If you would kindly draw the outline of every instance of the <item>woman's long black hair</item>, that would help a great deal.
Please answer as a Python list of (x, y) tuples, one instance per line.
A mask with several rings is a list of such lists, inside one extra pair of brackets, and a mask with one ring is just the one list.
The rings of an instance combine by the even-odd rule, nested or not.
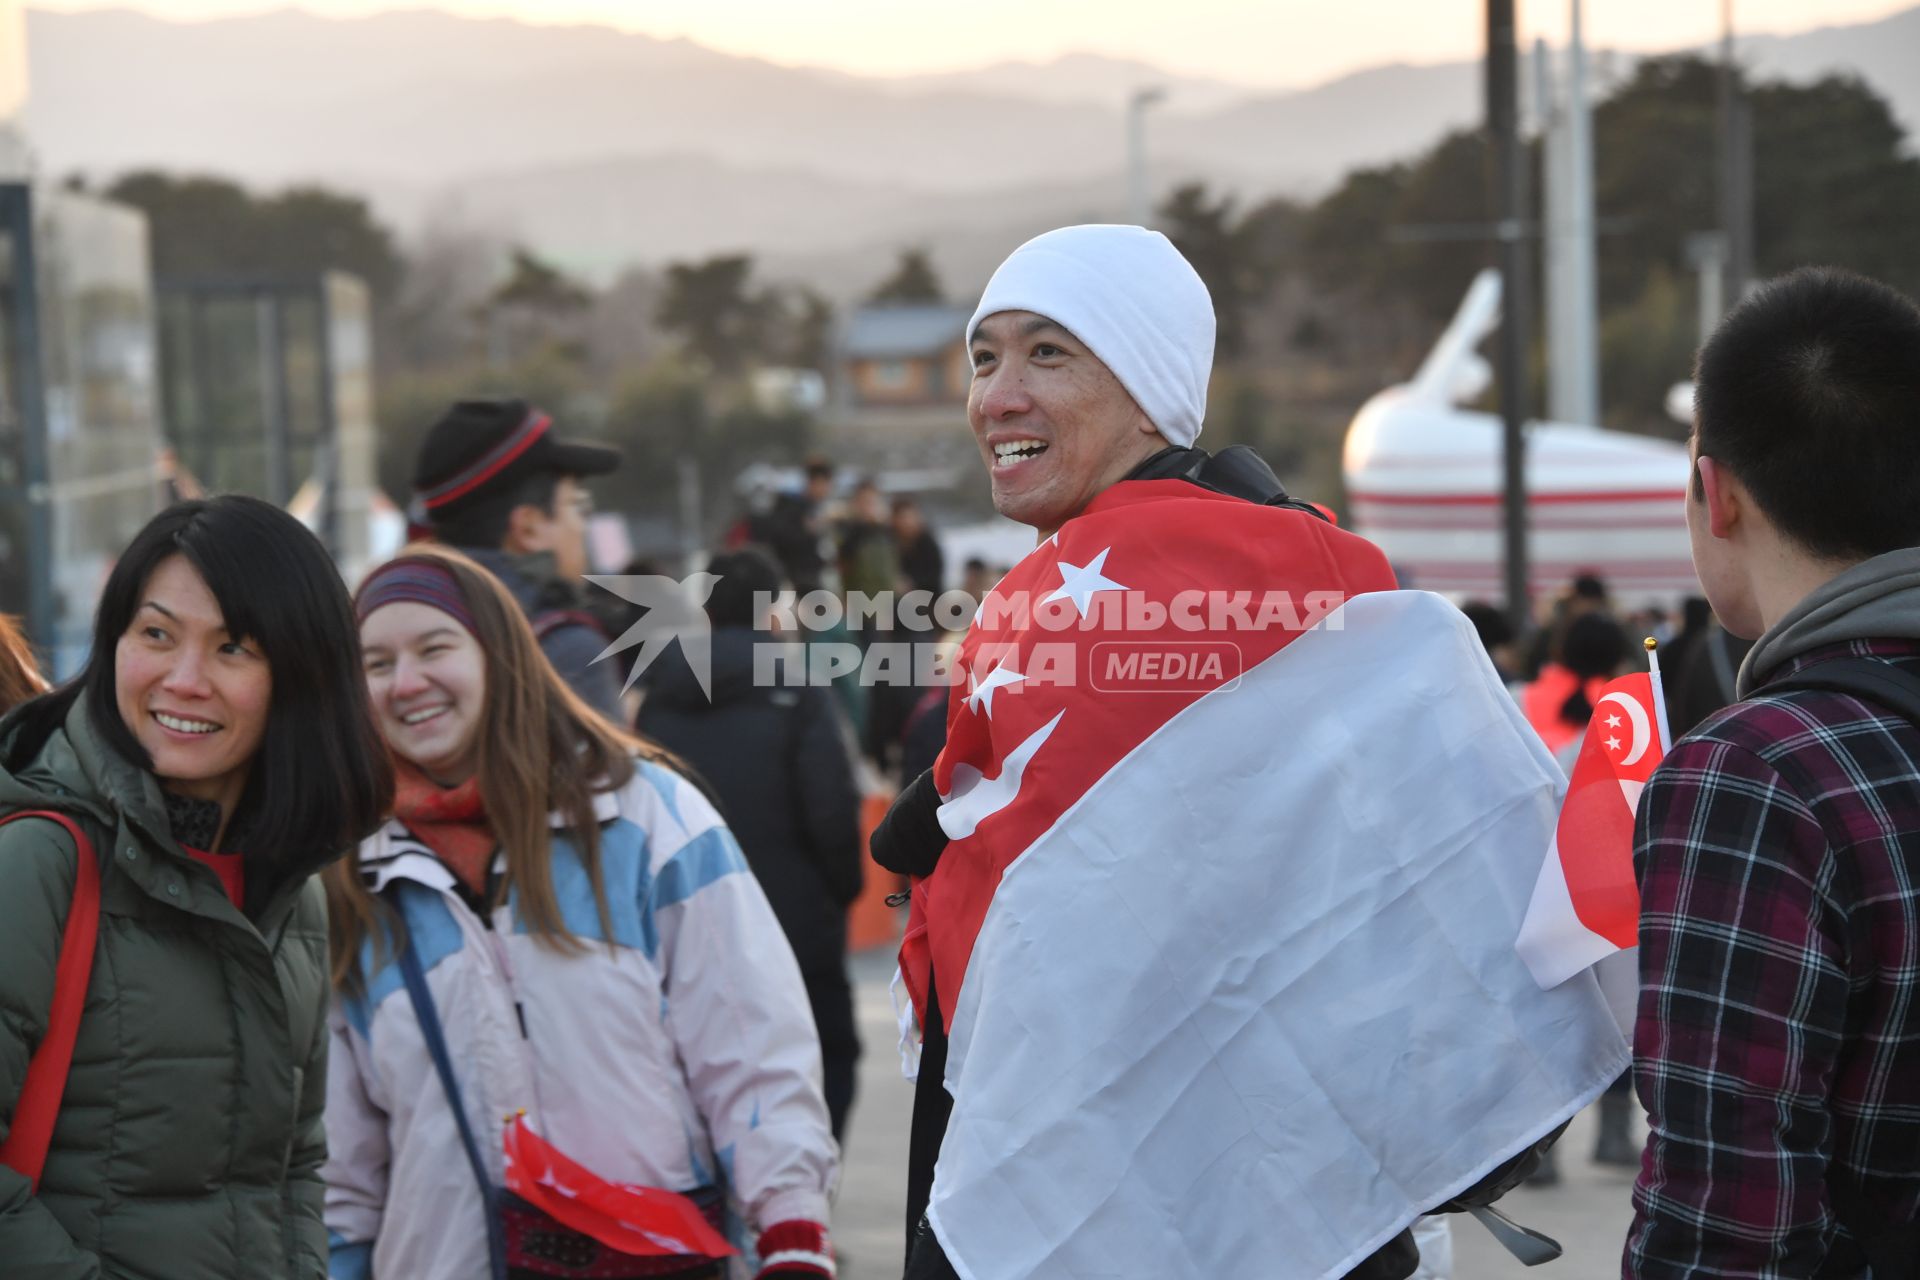
[(215, 597), (230, 636), (257, 644), (271, 671), (271, 695), (263, 739), (253, 759), (243, 804), (248, 814), (243, 850), (254, 863), (301, 866), (322, 855), (345, 851), (378, 827), (391, 806), (393, 782), (387, 755), (372, 718), (352, 607), (343, 582), (319, 540), (294, 517), (267, 502), (240, 494), (170, 506), (146, 525), (117, 560), (98, 602), (88, 663), (70, 682), (24, 706), (10, 766), (17, 768), (81, 698), (94, 731), (121, 757), (151, 771), (152, 761), (121, 717), (116, 690), (115, 651), (138, 609), (151, 574), (169, 555), (184, 555)]

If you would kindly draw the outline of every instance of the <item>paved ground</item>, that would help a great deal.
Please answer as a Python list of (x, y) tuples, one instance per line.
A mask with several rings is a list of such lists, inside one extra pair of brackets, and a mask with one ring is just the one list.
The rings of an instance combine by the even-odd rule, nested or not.
[[(893, 962), (888, 954), (871, 952), (855, 957), (856, 992), (865, 1052), (833, 1230), (842, 1257), (841, 1280), (899, 1280), (903, 1248), (904, 1176), (912, 1088), (901, 1078), (897, 1050), (898, 1032), (887, 990)], [(1621, 1247), (1630, 1217), (1630, 1173), (1591, 1165), (1592, 1112), (1577, 1118), (1560, 1145), (1561, 1185), (1550, 1189), (1521, 1188), (1501, 1201), (1502, 1209), (1524, 1225), (1546, 1232), (1565, 1245), (1566, 1255), (1556, 1263), (1530, 1270), (1519, 1265), (1470, 1217), (1454, 1221), (1455, 1280), (1617, 1280)]]
[(857, 1007), (864, 1046), (858, 1094), (851, 1119), (840, 1190), (835, 1208), (834, 1239), (842, 1260), (839, 1270), (840, 1280), (899, 1280), (904, 1258), (904, 1172), (906, 1167), (912, 1086), (902, 1078), (897, 1047), (899, 1034), (887, 987), (893, 972), (893, 955), (883, 950), (858, 954), (853, 961)]

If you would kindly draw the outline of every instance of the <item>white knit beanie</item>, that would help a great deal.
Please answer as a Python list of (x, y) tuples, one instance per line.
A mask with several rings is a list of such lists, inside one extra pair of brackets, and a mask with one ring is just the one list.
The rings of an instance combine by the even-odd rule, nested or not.
[(1209, 291), (1191, 266), (1163, 234), (1133, 225), (1080, 225), (1044, 233), (1021, 246), (995, 271), (965, 332), (967, 342), (985, 317), (1004, 311), (1028, 311), (1049, 318), (1079, 339), (1111, 370), (1168, 442), (1192, 446), (1203, 422), (1215, 340), (1215, 316)]

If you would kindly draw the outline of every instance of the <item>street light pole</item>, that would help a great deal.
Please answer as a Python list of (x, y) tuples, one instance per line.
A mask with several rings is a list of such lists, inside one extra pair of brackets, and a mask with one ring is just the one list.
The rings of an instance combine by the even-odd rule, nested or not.
[(1492, 157), (1494, 204), (1502, 279), (1502, 314), (1497, 369), (1503, 431), (1505, 588), (1508, 616), (1518, 635), (1531, 630), (1525, 467), (1525, 436), (1529, 283), (1526, 268), (1526, 170), (1518, 119), (1518, 56), (1514, 0), (1487, 0), (1486, 108)]
[(1136, 89), (1129, 98), (1127, 116), (1129, 221), (1134, 225), (1147, 226), (1151, 218), (1151, 207), (1146, 166), (1145, 141), (1145, 116), (1147, 109), (1163, 100), (1166, 91), (1156, 87)]
[(1744, 95), (1735, 49), (1733, 0), (1722, 0), (1722, 61), (1719, 89), (1721, 231), (1726, 243), (1722, 292), (1726, 307), (1737, 305), (1745, 293), (1753, 274), (1752, 153), (1751, 113)]

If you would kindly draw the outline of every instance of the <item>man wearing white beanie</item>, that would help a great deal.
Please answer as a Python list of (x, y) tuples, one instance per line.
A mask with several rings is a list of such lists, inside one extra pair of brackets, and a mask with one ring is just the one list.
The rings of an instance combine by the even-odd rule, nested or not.
[(1047, 233), (1020, 247), (994, 274), (966, 331), (973, 371), (967, 413), (1001, 513), (1037, 530), (1040, 544), (988, 594), (959, 651), (945, 748), (934, 768), (907, 786), (871, 842), (877, 862), (915, 878), (900, 968), (915, 1016), (903, 1049), (919, 1072), (909, 1174), (909, 1280), (1148, 1277), (1402, 1280), (1419, 1262), (1407, 1227), (1429, 1208), (1484, 1203), (1537, 1163), (1536, 1148), (1624, 1068), (1627, 1052), (1590, 974), (1541, 992), (1511, 946), (1552, 832), (1562, 778), (1497, 680), (1465, 618), (1439, 597), (1399, 590), (1381, 552), (1290, 497), (1250, 450), (1198, 450), (1216, 327), (1207, 288), (1164, 235), (1133, 226), (1081, 226)]
[(1167, 445), (1192, 446), (1202, 427), (1215, 340), (1215, 315), (1206, 285), (1163, 234), (1132, 226), (1086, 226), (1051, 232), (1025, 244), (995, 272), (966, 331), (975, 375), (968, 417), (991, 473), (996, 509), (1048, 536), (1102, 490)]

